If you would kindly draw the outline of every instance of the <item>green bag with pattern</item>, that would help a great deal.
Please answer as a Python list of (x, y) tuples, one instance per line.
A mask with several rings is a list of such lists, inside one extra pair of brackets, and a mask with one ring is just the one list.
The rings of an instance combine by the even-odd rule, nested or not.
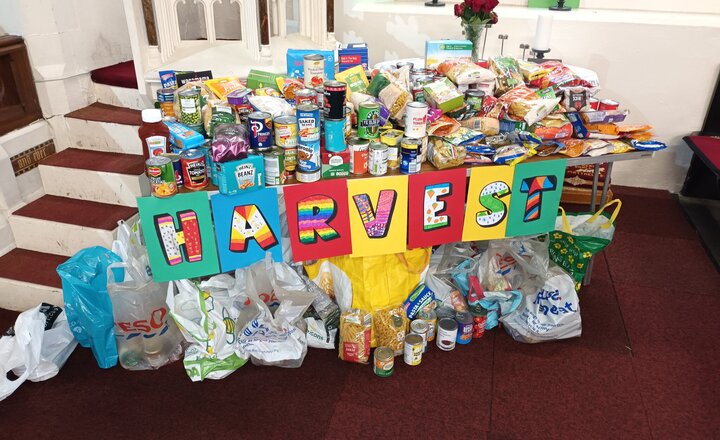
[[(616, 199), (606, 204), (595, 213), (578, 213), (566, 214), (563, 208), (559, 207), (560, 213), (556, 220), (555, 230), (550, 233), (549, 250), (550, 258), (569, 273), (573, 278), (576, 284), (576, 289), (579, 290), (586, 272), (588, 264), (593, 256), (601, 251), (609, 245), (613, 237), (615, 229), (615, 221), (622, 204), (620, 200)], [(615, 207), (611, 214), (607, 214), (605, 210), (615, 204)]]

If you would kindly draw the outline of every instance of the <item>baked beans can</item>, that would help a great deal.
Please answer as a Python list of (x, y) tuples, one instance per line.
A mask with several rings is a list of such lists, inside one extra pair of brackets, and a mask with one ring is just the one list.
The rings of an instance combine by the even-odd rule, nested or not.
[(428, 332), (427, 341), (430, 342), (434, 340), (436, 335), (437, 320), (437, 316), (435, 310), (423, 311), (418, 312), (417, 318), (425, 321), (428, 325)]
[(284, 151), (277, 146), (269, 151), (263, 153), (265, 176), (265, 185), (272, 186), (282, 185), (285, 181), (286, 177), (285, 170), (285, 164)]
[(388, 377), (392, 375), (394, 370), (394, 351), (388, 347), (381, 347), (376, 348), (374, 352), (374, 359), (373, 370), (376, 375), (380, 377)]
[(426, 130), (428, 107), (426, 103), (413, 101), (408, 103), (407, 102), (405, 114), (405, 130), (404, 132), (405, 136), (413, 138), (423, 138), (426, 134)]
[(420, 319), (416, 319), (411, 322), (410, 325), (411, 334), (416, 334), (422, 337), (423, 343), (423, 352), (427, 351), (428, 333), (428, 325), (425, 321)]
[(473, 316), (473, 327), (472, 338), (476, 339), (478, 338), (482, 338), (484, 334), (485, 330), (486, 320), (486, 316)]
[(162, 198), (169, 197), (177, 193), (178, 189), (173, 166), (173, 161), (169, 157), (162, 155), (150, 157), (146, 162), (146, 167), (151, 189), (151, 194), (156, 197)]
[(285, 171), (289, 179), (293, 177), (297, 167), (297, 147), (289, 147), (287, 148), (283, 148), (284, 152), (284, 165)]
[(314, 104), (304, 104), (297, 106), (296, 111), (298, 138), (298, 144), (314, 142), (319, 142), (320, 138), (320, 114), (319, 107)]
[(436, 342), (437, 347), (444, 351), (450, 351), (455, 348), (458, 331), (458, 324), (456, 320), (451, 318), (443, 318), (438, 321), (437, 329)]
[(175, 175), (176, 182), (178, 189), (183, 187), (183, 176), (181, 163), (179, 154), (171, 153), (167, 153), (162, 155), (171, 159)]
[(316, 142), (300, 143), (297, 148), (297, 170), (304, 172), (314, 172), (321, 169), (320, 142)]
[(420, 335), (414, 334), (410, 334), (405, 337), (404, 346), (404, 362), (408, 365), (413, 366), (418, 366), (421, 362), (423, 351), (423, 339)]
[(341, 119), (345, 116), (346, 92), (347, 88), (346, 84), (341, 82), (332, 80), (333, 81), (326, 81), (323, 86), (324, 94), (324, 118), (329, 119)]
[(420, 172), (421, 164), (421, 160), (420, 151), (422, 143), (422, 139), (404, 137), (401, 143), (400, 156), (400, 172), (404, 174), (416, 174)]
[(308, 54), (303, 57), (304, 85), (308, 88), (313, 88), (323, 84), (325, 79), (324, 72), (324, 57), (319, 54)]
[(359, 175), (367, 173), (368, 167), (369, 142), (356, 136), (355, 136), (348, 139), (348, 145), (350, 152), (350, 173)]
[(262, 112), (253, 112), (248, 115), (248, 123), (250, 134), (249, 138), (250, 144), (250, 148), (256, 151), (266, 151), (271, 149), (274, 143), (272, 117), (270, 113)]
[(388, 147), (380, 142), (374, 142), (369, 145), (368, 166), (369, 173), (375, 176), (381, 176), (386, 174), (388, 168), (387, 164), (388, 160)]
[(386, 130), (381, 133), (380, 139), (382, 143), (388, 146), (388, 169), (398, 169), (400, 165), (400, 143), (403, 137), (403, 131), (392, 129), (390, 130)]
[(472, 339), (473, 325), (473, 319), (472, 315), (468, 312), (460, 312), (456, 314), (457, 328), (457, 333), (456, 342), (459, 344), (466, 344), (470, 343)]
[(296, 116), (280, 116), (273, 119), (274, 131), (274, 139), (276, 146), (283, 148), (296, 147), (298, 142), (297, 128), (298, 129)]
[(207, 167), (204, 150), (200, 148), (194, 148), (192, 149), (184, 150), (180, 155), (181, 164), (182, 168), (184, 185), (188, 190), (199, 190), (205, 188), (208, 184)]
[(316, 90), (309, 88), (305, 88), (296, 92), (295, 99), (297, 105), (307, 104), (311, 104), (318, 105), (318, 94)]
[(324, 130), (325, 149), (330, 152), (340, 152), (345, 151), (346, 147), (345, 136), (345, 125), (346, 121), (344, 118), (338, 119), (330, 119), (326, 117), (323, 122)]
[(606, 99), (599, 102), (599, 110), (602, 111), (608, 111), (617, 110), (619, 107), (619, 102), (610, 99)]
[(320, 180), (321, 176), (321, 170), (319, 169), (315, 171), (306, 172), (298, 169), (295, 174), (296, 180), (301, 183), (310, 183), (315, 182)]
[(481, 111), (483, 108), (483, 103), (485, 95), (484, 91), (476, 89), (470, 89), (465, 92), (465, 101), (471, 110), (476, 111)]
[(362, 139), (375, 139), (379, 137), (380, 119), (380, 105), (375, 102), (367, 101), (359, 104), (358, 113), (357, 136)]

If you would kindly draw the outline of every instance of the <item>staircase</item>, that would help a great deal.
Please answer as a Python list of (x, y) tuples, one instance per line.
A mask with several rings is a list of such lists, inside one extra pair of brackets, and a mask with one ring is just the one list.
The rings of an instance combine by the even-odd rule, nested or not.
[(109, 248), (116, 235), (118, 220), (135, 221), (138, 215), (136, 197), (149, 195), (149, 185), (145, 176), (141, 144), (136, 131), (141, 123), (139, 110), (143, 105), (137, 89), (126, 89), (95, 83), (96, 96), (102, 101), (64, 115), (65, 132), (57, 136), (59, 152), (45, 159), (39, 166), (45, 195), (12, 212), (8, 219), (18, 247), (0, 258), (0, 309), (25, 310), (43, 302), (62, 304), (61, 282), (56, 272), (57, 266), (81, 249), (97, 245)]

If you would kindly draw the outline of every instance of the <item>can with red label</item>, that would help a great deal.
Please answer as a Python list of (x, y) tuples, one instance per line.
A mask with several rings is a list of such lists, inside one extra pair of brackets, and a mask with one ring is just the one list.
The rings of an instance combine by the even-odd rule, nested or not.
[(324, 92), (324, 96), (323, 100), (324, 104), (324, 118), (329, 119), (341, 119), (345, 117), (346, 91), (346, 84), (341, 82), (332, 80), (333, 81), (326, 81), (323, 88)]
[(599, 110), (602, 111), (608, 111), (617, 110), (619, 107), (619, 102), (610, 99), (606, 99), (599, 102)]
[(319, 54), (308, 54), (303, 57), (304, 82), (305, 86), (309, 88), (318, 86), (323, 84), (325, 78), (324, 69), (324, 57)]
[(368, 170), (369, 140), (361, 139), (356, 136), (354, 136), (348, 139), (348, 145), (350, 152), (350, 172), (353, 174), (366, 174)]
[(473, 316), (473, 325), (472, 338), (482, 338), (484, 334), (485, 330), (486, 320), (486, 316)]
[(426, 125), (428, 109), (428, 103), (412, 101), (406, 104), (405, 119), (405, 136), (412, 138), (423, 138), (426, 134)]
[(205, 159), (205, 152), (200, 148), (194, 148), (192, 149), (184, 150), (180, 155), (183, 178), (185, 188), (192, 190), (199, 190), (205, 188), (208, 184), (206, 160)]
[(274, 143), (272, 117), (270, 113), (262, 112), (253, 112), (248, 115), (248, 126), (250, 133), (249, 139), (250, 141), (250, 148), (256, 151), (268, 151), (273, 147)]

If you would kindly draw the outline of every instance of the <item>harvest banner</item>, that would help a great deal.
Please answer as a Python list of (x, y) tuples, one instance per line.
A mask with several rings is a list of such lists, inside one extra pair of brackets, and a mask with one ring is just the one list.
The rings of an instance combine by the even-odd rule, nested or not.
[[(547, 232), (553, 230), (560, 200), (566, 160), (546, 160), (514, 166), (472, 167), (468, 185), (465, 168), (406, 175), (344, 180), (329, 180), (283, 187), (289, 241), (295, 262), (341, 255), (364, 256), (398, 253), (409, 249), (459, 241), (485, 240)], [(269, 251), (277, 262), (282, 259), (281, 228), (277, 188), (267, 188), (234, 196), (214, 194), (209, 203), (204, 192), (181, 194), (166, 199), (151, 197), (137, 199), (154, 279), (159, 282), (214, 274), (248, 266), (261, 259)]]

